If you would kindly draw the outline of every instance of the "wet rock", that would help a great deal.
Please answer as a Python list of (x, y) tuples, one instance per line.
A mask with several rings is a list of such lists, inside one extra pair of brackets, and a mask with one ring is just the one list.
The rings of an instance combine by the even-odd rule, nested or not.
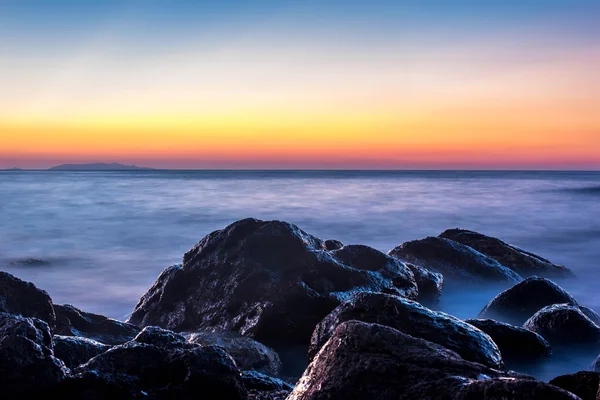
[(325, 250), (337, 250), (343, 247), (344, 246), (342, 242), (337, 240), (330, 239), (324, 241), (324, 246)]
[(32, 283), (26, 282), (7, 273), (0, 271), (0, 312), (10, 313), (27, 317), (34, 317), (46, 322), (52, 331), (56, 323), (56, 318), (50, 296), (44, 291), (39, 289)]
[(521, 325), (529, 318), (542, 308), (549, 305), (565, 303), (577, 305), (577, 301), (567, 292), (550, 280), (538, 277), (530, 277), (499, 294), (486, 305), (479, 315), (480, 318), (489, 318), (506, 322), (516, 325)]
[(213, 345), (224, 348), (232, 357), (235, 361), (237, 366), (243, 370), (253, 370), (261, 372), (268, 375), (278, 376), (281, 369), (281, 363), (279, 355), (272, 349), (250, 338), (242, 336), (234, 332), (196, 332), (188, 335), (189, 342), (207, 346)]
[(590, 308), (585, 306), (579, 306), (579, 308), (583, 313), (585, 315), (589, 318), (595, 323), (600, 326), (600, 314), (599, 314)]
[(173, 332), (159, 327), (151, 326), (147, 326), (132, 340), (139, 343), (154, 345), (158, 347), (169, 348), (180, 348), (184, 347), (189, 343), (185, 336)]
[(51, 350), (34, 342), (26, 337), (12, 334), (0, 339), (0, 394), (3, 399), (33, 398), (37, 396), (60, 382), (69, 371), (62, 362), (53, 356)]
[(523, 326), (524, 328), (537, 333), (546, 339), (553, 347), (562, 346), (578, 347), (600, 349), (600, 328), (595, 323), (582, 313), (578, 307), (566, 304), (557, 304), (545, 307), (532, 316)]
[(76, 336), (85, 337), (106, 344), (114, 345), (124, 343), (134, 338), (140, 332), (140, 328), (134, 325), (121, 322), (101, 315), (85, 312), (71, 305), (54, 305), (54, 309), (56, 313), (56, 334), (66, 336)]
[(49, 351), (53, 350), (53, 345), (52, 338), (48, 324), (44, 321), (34, 318), (27, 318), (12, 314), (0, 312), (0, 339), (12, 335), (24, 337), (41, 346)]
[(246, 219), (234, 223), (205, 237), (184, 256), (183, 265), (168, 267), (137, 304), (129, 322), (141, 326), (155, 325), (176, 331), (229, 330), (252, 337), (276, 349), (307, 344), (315, 325), (351, 293), (362, 290), (384, 291), (412, 298), (417, 297), (417, 286), (411, 271), (402, 262), (365, 246), (346, 246), (334, 251), (326, 251), (323, 241), (286, 222)]
[(509, 364), (532, 361), (538, 361), (552, 354), (551, 348), (547, 341), (537, 333), (529, 331), (525, 329), (489, 319), (469, 319), (464, 322), (471, 324), (484, 332), (490, 336), (499, 348), (505, 362)]
[(445, 282), (455, 281), (482, 282), (501, 282), (516, 283), (522, 279), (517, 273), (502, 265), (495, 260), (465, 245), (448, 239), (436, 237), (428, 237), (423, 239), (406, 242), (391, 250), (388, 254), (408, 263), (412, 263), (443, 274)]
[[(466, 384), (481, 379), (489, 379), (507, 376), (513, 378), (526, 379), (528, 377), (513, 373), (505, 373), (480, 364), (464, 360), (455, 352), (428, 341), (410, 336), (388, 326), (357, 321), (346, 321), (338, 326), (331, 337), (317, 354), (287, 400), (353, 399), (416, 399), (435, 398), (454, 399), (457, 391)], [(438, 397), (422, 395), (425, 393), (433, 393)], [(453, 386), (448, 383), (453, 381), (458, 383)]]
[(49, 266), (52, 264), (51, 263), (43, 260), (30, 258), (31, 259), (27, 259), (11, 261), (9, 264), (13, 266), (28, 267), (32, 267)]
[(417, 300), (424, 305), (434, 305), (439, 302), (442, 292), (444, 283), (442, 274), (430, 271), (422, 267), (414, 265), (406, 262), (406, 266), (413, 272), (418, 289), (418, 295)]
[(600, 373), (588, 371), (581, 371), (576, 373), (559, 376), (549, 381), (549, 384), (559, 387), (572, 393), (578, 396), (583, 400), (600, 400)]
[(509, 244), (499, 239), (471, 231), (457, 228), (444, 231), (440, 236), (468, 246), (483, 254), (492, 258), (504, 266), (509, 268), (523, 277), (535, 276), (558, 277), (572, 277), (573, 274), (571, 270), (563, 266), (554, 264), (548, 260)]
[(64, 336), (56, 335), (54, 338), (54, 355), (65, 363), (66, 367), (73, 368), (85, 363), (97, 355), (109, 350), (110, 346), (101, 343), (84, 337)]
[(229, 355), (222, 349), (212, 346), (192, 346), (188, 348), (176, 348), (170, 349), (132, 341), (126, 344), (116, 346), (92, 359), (87, 363), (77, 368), (73, 372), (84, 380), (100, 375), (103, 379), (98, 384), (105, 387), (108, 379), (116, 385), (107, 385), (113, 388), (133, 391), (156, 399), (179, 398), (194, 398), (200, 393), (215, 393), (219, 398), (234, 399), (246, 399), (247, 393), (241, 382), (240, 372)]
[(269, 376), (256, 371), (243, 371), (241, 375), (242, 381), (246, 389), (250, 391), (252, 390), (263, 391), (277, 391), (277, 392), (285, 390), (289, 393), (293, 390), (293, 386), (281, 379)]
[(415, 302), (395, 296), (366, 292), (356, 294), (353, 298), (343, 303), (334, 310), (316, 327), (311, 340), (309, 355), (312, 359), (330, 338), (341, 323), (351, 320), (356, 320), (390, 326), (406, 334), (432, 342), (454, 351), (466, 360), (474, 361), (495, 368), (503, 368), (503, 362), (499, 349), (489, 336), (475, 327), (447, 314), (430, 310)]

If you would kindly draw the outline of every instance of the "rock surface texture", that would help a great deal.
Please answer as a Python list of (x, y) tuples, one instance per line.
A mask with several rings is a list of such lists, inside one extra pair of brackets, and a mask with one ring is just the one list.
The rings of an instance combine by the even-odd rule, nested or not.
[(52, 331), (55, 327), (56, 319), (50, 296), (44, 291), (39, 289), (32, 283), (23, 281), (5, 272), (0, 271), (0, 312), (4, 312), (27, 317), (34, 317), (46, 322)]
[(93, 340), (81, 337), (65, 336), (56, 335), (54, 338), (54, 355), (65, 363), (66, 367), (73, 368), (85, 363), (97, 355), (109, 350), (110, 346), (98, 342)]
[(581, 371), (576, 373), (559, 376), (549, 381), (550, 384), (566, 390), (578, 396), (583, 400), (600, 400), (600, 373), (588, 371)]

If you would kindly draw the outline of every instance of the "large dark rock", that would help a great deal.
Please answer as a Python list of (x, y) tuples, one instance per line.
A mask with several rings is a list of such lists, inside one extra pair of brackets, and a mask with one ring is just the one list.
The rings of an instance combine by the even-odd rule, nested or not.
[(579, 308), (583, 313), (595, 323), (600, 326), (600, 314), (599, 314), (590, 308), (585, 306), (580, 305)]
[(337, 250), (343, 247), (344, 246), (342, 242), (337, 240), (331, 239), (324, 241), (324, 246), (325, 250)]
[(522, 362), (533, 362), (538, 361), (552, 354), (551, 348), (547, 341), (537, 333), (529, 331), (525, 329), (489, 319), (469, 319), (464, 321), (476, 327), (489, 335), (499, 348), (504, 361), (508, 364), (518, 364)]
[(85, 363), (95, 356), (104, 352), (110, 349), (110, 346), (101, 343), (84, 337), (64, 336), (56, 335), (54, 338), (54, 355), (63, 361), (67, 367), (74, 368)]
[(337, 250), (326, 251), (323, 241), (303, 231), (294, 225), (279, 221), (262, 221), (254, 219), (246, 219), (234, 223), (205, 237), (184, 256), (183, 265), (168, 267), (137, 304), (129, 322), (141, 326), (155, 325), (176, 331), (229, 330), (252, 337), (276, 349), (296, 345), (306, 345), (316, 324), (351, 293), (362, 290), (383, 291), (412, 298), (417, 298), (417, 286), (412, 273), (403, 263), (367, 246), (345, 246)]
[(577, 301), (567, 292), (560, 287), (555, 283), (547, 279), (538, 277), (530, 277), (499, 294), (486, 305), (479, 315), (480, 318), (489, 318), (503, 321), (516, 325), (521, 325), (529, 318), (542, 308), (549, 305), (565, 303), (577, 305)]
[(477, 251), (490, 257), (524, 277), (532, 276), (563, 277), (570, 277), (574, 275), (571, 270), (563, 266), (554, 264), (548, 260), (509, 244), (499, 239), (471, 231), (457, 228), (444, 231), (444, 232), (438, 236), (469, 246)]
[(52, 338), (48, 324), (44, 321), (34, 318), (27, 318), (12, 314), (0, 312), (0, 339), (12, 335), (21, 336), (28, 339), (37, 344), (50, 350), (53, 350), (53, 345)]
[(424, 305), (434, 305), (439, 302), (442, 292), (444, 283), (442, 274), (430, 271), (422, 267), (414, 265), (406, 262), (406, 266), (413, 272), (418, 289), (418, 296), (417, 300)]
[(0, 397), (4, 399), (35, 398), (64, 379), (68, 371), (63, 363), (52, 355), (52, 351), (48, 348), (40, 345), (26, 337), (12, 334), (0, 338)]
[[(92, 359), (87, 363), (75, 369), (73, 373), (81, 379), (90, 380), (101, 388), (123, 392), (123, 398), (135, 398), (136, 394), (142, 393), (152, 399), (186, 399), (197, 398), (199, 393), (214, 394), (215, 398), (234, 399), (246, 399), (247, 393), (242, 384), (240, 373), (230, 356), (222, 349), (212, 346), (189, 346), (185, 348), (165, 348), (133, 341), (126, 344), (116, 346)], [(70, 387), (71, 396), (77, 391)], [(85, 386), (80, 381), (78, 387)], [(100, 376), (100, 381), (96, 380)]]
[(177, 348), (188, 347), (188, 341), (185, 336), (179, 334), (159, 327), (151, 326), (147, 326), (132, 340), (136, 342), (153, 345), (158, 347), (167, 348)]
[(10, 313), (27, 317), (34, 317), (46, 322), (52, 331), (55, 327), (56, 319), (50, 296), (44, 291), (39, 289), (32, 283), (21, 280), (6, 272), (0, 271), (0, 312)]
[(523, 326), (524, 328), (537, 333), (544, 337), (554, 348), (558, 346), (580, 347), (586, 349), (590, 348), (595, 349), (600, 349), (600, 328), (581, 311), (578, 307), (567, 304), (557, 304), (545, 307), (532, 316)]
[(106, 344), (116, 345), (124, 343), (134, 338), (139, 333), (140, 328), (134, 325), (121, 322), (101, 315), (85, 312), (71, 305), (54, 305), (54, 309), (56, 313), (56, 334), (66, 336), (76, 336), (85, 337)]
[[(553, 385), (538, 381), (533, 380), (497, 378), (495, 379), (488, 379), (471, 382), (464, 386), (452, 399), (455, 400), (557, 400), (581, 400), (576, 395)], [(439, 399), (445, 398), (438, 395)]]
[(293, 390), (293, 386), (279, 378), (272, 377), (256, 371), (243, 371), (241, 376), (243, 384), (247, 390), (268, 391), (274, 391), (278, 392), (283, 391), (291, 392)]
[[(434, 343), (407, 335), (391, 327), (357, 321), (347, 321), (338, 326), (332, 336), (315, 357), (287, 400), (356, 399), (396, 400), (401, 399), (470, 399), (469, 386), (481, 382), (493, 387), (494, 396), (485, 395), (486, 390), (474, 388), (480, 395), (479, 399), (575, 399), (577, 398), (559, 389), (516, 373), (498, 371), (476, 363), (464, 360), (456, 353)], [(499, 378), (510, 378), (511, 383), (502, 388), (493, 384)]]
[(430, 310), (415, 302), (395, 296), (366, 292), (357, 294), (334, 310), (317, 325), (313, 334), (309, 351), (310, 358), (314, 357), (321, 348), (330, 338), (341, 323), (351, 320), (356, 320), (389, 326), (414, 337), (421, 338), (440, 345), (457, 353), (464, 359), (481, 363), (494, 368), (503, 368), (503, 362), (499, 349), (489, 336), (475, 327), (447, 314)]
[(197, 332), (188, 335), (188, 340), (192, 343), (196, 343), (205, 346), (214, 345), (224, 348), (232, 357), (235, 361), (237, 366), (243, 370), (254, 370), (269, 375), (278, 376), (281, 369), (281, 363), (279, 355), (272, 349), (248, 337), (242, 336), (234, 332)]
[(456, 281), (481, 282), (502, 282), (515, 283), (521, 280), (520, 276), (515, 272), (499, 263), (495, 260), (465, 245), (448, 239), (436, 237), (428, 237), (423, 239), (406, 242), (391, 250), (388, 254), (406, 262), (413, 263), (434, 271), (442, 273), (446, 282)]
[(600, 400), (600, 373), (588, 371), (581, 371), (576, 373), (559, 376), (549, 381), (550, 384), (566, 390), (578, 396), (583, 400)]

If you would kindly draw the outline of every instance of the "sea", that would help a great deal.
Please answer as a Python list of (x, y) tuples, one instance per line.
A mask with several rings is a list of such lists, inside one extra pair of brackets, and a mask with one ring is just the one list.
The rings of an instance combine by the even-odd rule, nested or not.
[[(181, 262), (183, 254), (207, 234), (242, 218), (277, 219), (287, 221), (322, 239), (337, 239), (346, 244), (365, 244), (385, 252), (406, 241), (440, 234), (444, 229), (460, 227), (493, 236), (573, 269), (577, 278), (558, 282), (582, 304), (600, 312), (600, 172), (542, 171), (172, 171), (0, 171), (0, 268), (35, 284), (48, 292), (56, 303), (69, 303), (84, 310), (125, 320), (139, 299), (165, 267)], [(439, 309), (461, 318), (476, 317), (483, 306), (504, 288), (491, 286), (483, 288), (467, 285), (458, 293), (444, 293)], [(588, 368), (596, 354), (554, 360), (543, 367), (530, 372), (541, 379)], [(27, 259), (44, 260), (44, 265), (29, 265), (18, 262)]]

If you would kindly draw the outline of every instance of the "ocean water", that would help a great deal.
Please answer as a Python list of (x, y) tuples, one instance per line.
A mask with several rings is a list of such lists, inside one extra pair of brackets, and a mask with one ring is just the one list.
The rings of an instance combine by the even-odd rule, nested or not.
[[(69, 303), (86, 310), (125, 320), (141, 296), (166, 266), (180, 262), (183, 254), (205, 235), (238, 219), (249, 217), (286, 220), (321, 238), (335, 238), (347, 244), (366, 244), (386, 252), (402, 242), (438, 234), (447, 228), (460, 227), (494, 236), (571, 268), (578, 278), (558, 283), (568, 290), (582, 303), (600, 312), (600, 172), (485, 172), (443, 171), (184, 171), (82, 172), (42, 171), (0, 172), (0, 268), (47, 290), (57, 303)], [(475, 288), (467, 286), (459, 293), (446, 293), (439, 308), (460, 318), (475, 317), (480, 310), (502, 287)], [(587, 368), (596, 353), (553, 361), (532, 373), (543, 379)], [(47, 260), (50, 266), (17, 266), (12, 262), (30, 258)]]

